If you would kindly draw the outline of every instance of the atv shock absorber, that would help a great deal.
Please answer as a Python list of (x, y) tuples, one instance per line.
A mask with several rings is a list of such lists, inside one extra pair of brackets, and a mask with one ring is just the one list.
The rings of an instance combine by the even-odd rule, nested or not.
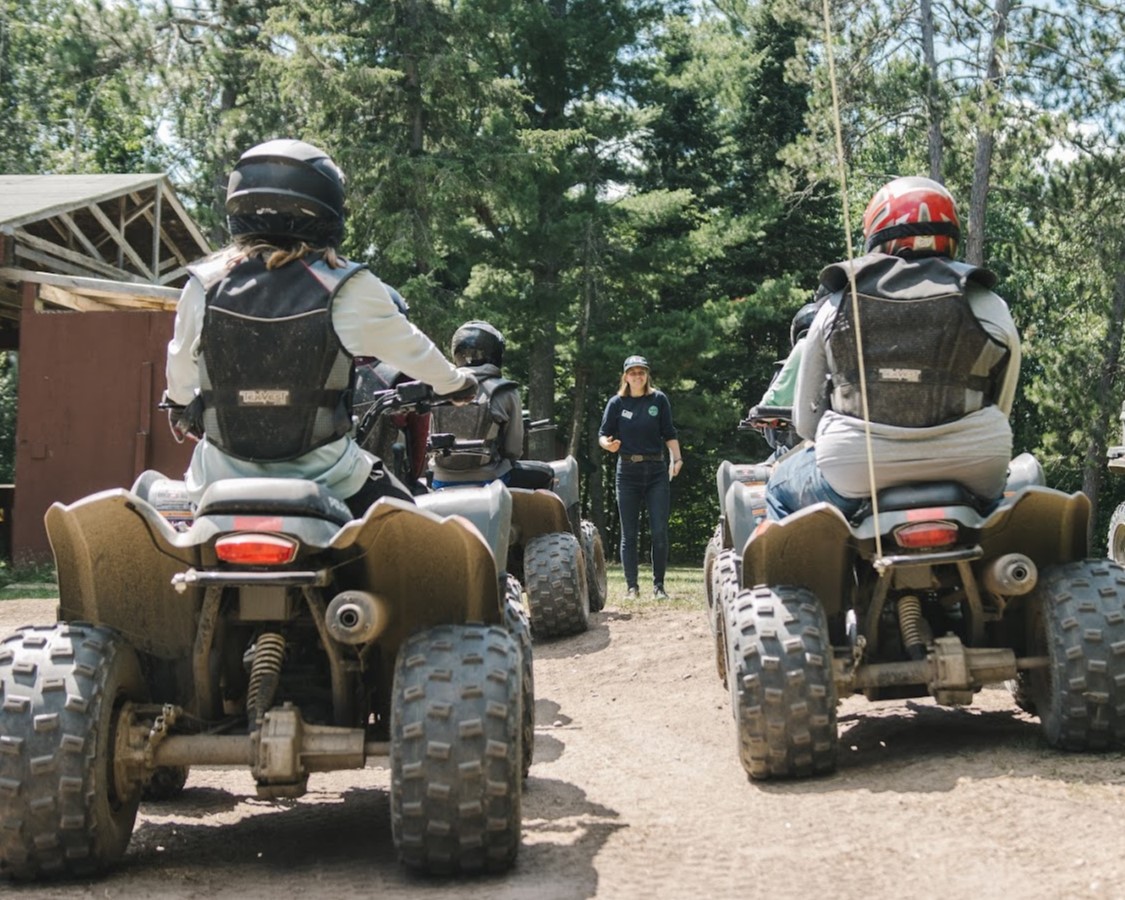
[(916, 595), (906, 595), (899, 598), (897, 602), (897, 615), (902, 643), (911, 659), (920, 660), (926, 658), (926, 642), (924, 637), (921, 601)]
[(256, 638), (247, 694), (247, 714), (251, 729), (255, 727), (272, 705), (277, 689), (286, 645), (284, 637), (275, 633), (265, 633)]

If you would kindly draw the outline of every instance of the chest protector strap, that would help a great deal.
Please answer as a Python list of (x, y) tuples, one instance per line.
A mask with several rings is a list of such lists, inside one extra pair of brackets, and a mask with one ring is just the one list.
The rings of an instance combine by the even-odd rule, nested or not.
[[(991, 285), (991, 272), (939, 258), (913, 260), (873, 253), (854, 262), (859, 313), (862, 325), (869, 416), (872, 421), (902, 427), (928, 427), (957, 419), (996, 402), (999, 377), (1008, 356), (1008, 349), (991, 337), (976, 319), (964, 294), (968, 281)], [(836, 313), (827, 330), (827, 353), (831, 372), (832, 408), (858, 418), (863, 416), (856, 333), (846, 264), (837, 264), (822, 272), (822, 281), (835, 292)]]
[(497, 377), (487, 377), (479, 380), (479, 388), (475, 401), (461, 406), (438, 406), (431, 411), (431, 428), (434, 433), (451, 433), (464, 440), (481, 440), (486, 442), (486, 451), (478, 454), (459, 452), (440, 457), (439, 464), (444, 470), (461, 471), (485, 467), (498, 463), (501, 459), (501, 424), (494, 419), (491, 410), (491, 401), (496, 392), (518, 388), (517, 383)]
[(318, 257), (305, 258), (271, 271), (258, 259), (243, 260), (231, 268), (199, 270), (206, 292), (206, 308), (201, 335), (200, 377), (204, 429), (210, 442), (230, 455), (256, 463), (293, 460), (350, 432), (354, 368), (352, 357), (341, 344), (332, 324), (332, 304), (343, 282), (365, 267), (352, 263), (333, 270)]

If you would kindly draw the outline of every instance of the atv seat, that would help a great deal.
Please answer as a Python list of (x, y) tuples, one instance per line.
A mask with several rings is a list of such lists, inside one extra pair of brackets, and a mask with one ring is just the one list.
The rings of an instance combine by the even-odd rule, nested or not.
[(289, 516), (318, 518), (342, 525), (352, 520), (353, 516), (347, 505), (313, 482), (297, 479), (275, 478), (242, 478), (217, 481), (208, 487), (201, 498), (196, 514), (197, 518), (209, 515), (226, 515)]
[[(884, 489), (878, 493), (878, 508), (882, 512), (930, 507), (953, 506), (967, 506), (982, 514), (986, 513), (993, 505), (995, 501), (987, 501), (974, 494), (958, 482), (945, 481), (897, 486)], [(852, 518), (852, 522), (858, 522), (872, 514), (872, 505), (869, 500), (864, 502)]]
[(509, 487), (525, 489), (550, 489), (554, 486), (555, 474), (554, 470), (549, 463), (537, 460), (521, 460), (513, 464), (508, 482)]

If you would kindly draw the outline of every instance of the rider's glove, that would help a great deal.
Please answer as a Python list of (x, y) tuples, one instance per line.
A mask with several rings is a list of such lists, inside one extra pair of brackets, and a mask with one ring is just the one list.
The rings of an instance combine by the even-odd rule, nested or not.
[(455, 405), (465, 405), (475, 400), (479, 389), (479, 384), (475, 376), (470, 372), (464, 369), (457, 370), (465, 379), (462, 387), (451, 393), (442, 395), (442, 399), (450, 400)]
[(172, 402), (165, 393), (158, 406), (168, 411), (169, 426), (177, 442), (181, 443), (186, 436), (196, 440), (200, 439), (204, 433), (202, 423), (203, 403), (201, 397), (197, 395), (189, 404), (185, 406)]

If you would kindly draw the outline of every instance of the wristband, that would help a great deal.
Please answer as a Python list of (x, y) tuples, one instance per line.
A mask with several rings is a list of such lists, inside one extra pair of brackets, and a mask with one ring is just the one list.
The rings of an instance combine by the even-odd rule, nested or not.
[(676, 458), (672, 460), (673, 464), (677, 463), (681, 463), (681, 465), (683, 461), (682, 458)]

